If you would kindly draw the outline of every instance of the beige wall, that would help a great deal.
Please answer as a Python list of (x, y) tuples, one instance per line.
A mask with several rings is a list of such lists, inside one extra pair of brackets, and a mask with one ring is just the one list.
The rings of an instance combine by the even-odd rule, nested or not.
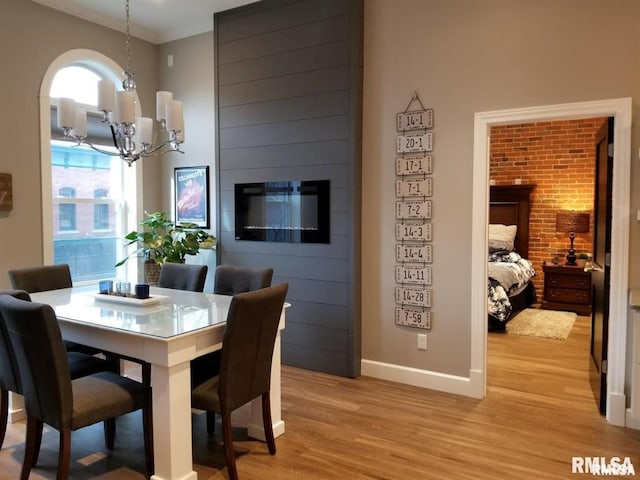
[[(470, 281), (473, 126), (475, 112), (634, 96), (640, 96), (640, 66), (637, 61), (640, 42), (636, 21), (640, 16), (640, 3), (632, 0), (452, 0), (404, 0), (400, 3), (387, 0), (365, 0), (364, 113), (363, 156), (363, 359), (468, 377), (470, 365)], [(394, 240), (395, 173), (394, 168), (395, 114), (403, 110), (416, 90), (426, 106), (434, 108), (434, 146), (433, 249), (433, 324), (426, 353), (416, 350), (416, 330), (394, 325)], [(632, 212), (638, 208), (637, 157), (632, 160)], [(638, 285), (637, 255), (632, 254), (630, 285)], [(637, 222), (631, 221), (632, 252), (638, 248)], [(638, 131), (634, 128), (631, 152), (638, 152)]]

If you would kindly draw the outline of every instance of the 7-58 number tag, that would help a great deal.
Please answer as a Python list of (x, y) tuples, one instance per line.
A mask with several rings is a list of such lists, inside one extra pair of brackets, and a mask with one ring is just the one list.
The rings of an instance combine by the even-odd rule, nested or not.
[(395, 312), (395, 324), (427, 329), (431, 329), (431, 312), (420, 308), (402, 307), (396, 307)]

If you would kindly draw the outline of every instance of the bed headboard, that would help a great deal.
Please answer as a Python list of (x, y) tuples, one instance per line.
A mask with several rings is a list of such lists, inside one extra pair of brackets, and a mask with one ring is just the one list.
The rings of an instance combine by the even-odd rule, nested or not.
[(517, 231), (514, 249), (518, 253), (524, 258), (528, 258), (529, 250), (529, 224), (530, 202), (530, 194), (536, 185), (496, 185), (490, 187), (490, 196), (489, 223), (494, 224), (517, 225)]

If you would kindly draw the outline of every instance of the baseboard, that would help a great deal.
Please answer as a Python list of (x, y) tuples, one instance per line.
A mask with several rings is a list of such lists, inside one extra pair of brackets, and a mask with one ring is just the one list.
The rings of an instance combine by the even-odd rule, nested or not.
[(629, 428), (634, 429), (640, 430), (640, 418), (636, 418), (632, 416), (632, 411), (629, 407), (629, 409), (626, 409), (626, 412), (625, 427)]
[(361, 360), (361, 375), (429, 389), (476, 398), (484, 398), (484, 385), (482, 372), (476, 371), (470, 371), (470, 377), (462, 377), (408, 367), (369, 360)]
[(607, 420), (610, 424), (624, 427), (626, 422), (626, 396), (623, 394), (609, 393), (607, 397)]

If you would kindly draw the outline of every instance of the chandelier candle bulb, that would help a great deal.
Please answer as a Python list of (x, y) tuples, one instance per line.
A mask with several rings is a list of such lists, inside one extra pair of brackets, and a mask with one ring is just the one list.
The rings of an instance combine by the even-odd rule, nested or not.
[(135, 100), (134, 93), (130, 91), (118, 91), (116, 95), (118, 116), (121, 123), (135, 123)]
[(105, 111), (109, 112), (114, 111), (115, 93), (115, 86), (113, 82), (103, 79), (98, 82), (98, 110)]
[(158, 121), (167, 120), (167, 115), (168, 105), (173, 99), (173, 95), (171, 92), (163, 91), (158, 91), (156, 94), (156, 117)]
[(83, 138), (87, 136), (87, 114), (85, 110), (79, 109), (75, 111), (75, 123), (72, 132), (73, 135), (77, 137)]
[(172, 100), (168, 103), (167, 114), (167, 124), (166, 128), (170, 131), (179, 131), (183, 129), (183, 106), (182, 101)]
[(58, 98), (58, 107), (57, 116), (58, 126), (61, 128), (73, 128), (76, 120), (75, 105), (75, 100), (68, 98)]
[(153, 138), (153, 119), (148, 117), (136, 117), (136, 133), (138, 138), (138, 142), (142, 144), (146, 144), (151, 145)]

